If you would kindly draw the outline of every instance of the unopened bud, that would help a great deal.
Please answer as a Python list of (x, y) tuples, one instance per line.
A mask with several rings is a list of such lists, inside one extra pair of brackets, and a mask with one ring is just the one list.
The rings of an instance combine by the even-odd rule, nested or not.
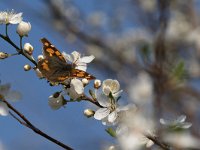
[(93, 116), (95, 113), (96, 112), (90, 109), (85, 109), (84, 111), (84, 115), (89, 118)]
[(27, 64), (25, 66), (24, 64), (24, 69), (25, 71), (29, 71), (31, 68), (31, 66)]
[(32, 55), (34, 49), (32, 45), (29, 43), (25, 43), (24, 46), (24, 51), (30, 55)]
[(84, 79), (83, 77), (82, 82), (85, 87), (89, 82), (89, 80), (85, 78)]
[(24, 36), (28, 36), (28, 34), (31, 29), (31, 24), (28, 22), (21, 21), (18, 26), (17, 28), (17, 32), (21, 37)]
[(96, 79), (94, 82), (94, 88), (98, 89), (99, 88), (101, 87), (101, 80)]
[(4, 52), (0, 52), (0, 59), (4, 59), (8, 57), (9, 55), (8, 54)]
[(38, 58), (37, 56), (38, 61), (40, 61), (44, 59), (44, 56), (42, 55), (38, 55)]

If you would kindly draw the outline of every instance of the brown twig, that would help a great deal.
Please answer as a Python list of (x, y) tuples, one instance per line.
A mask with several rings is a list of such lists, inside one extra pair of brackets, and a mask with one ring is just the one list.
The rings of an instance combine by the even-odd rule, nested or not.
[(47, 139), (52, 142), (67, 150), (73, 150), (72, 148), (55, 139), (48, 135), (42, 131), (40, 130), (36, 127), (21, 113), (16, 109), (1, 95), (0, 96), (0, 100), (5, 103), (7, 104), (8, 108), (12, 110), (16, 115), (17, 113), (17, 117), (18, 116), (23, 120), (21, 120), (14, 115), (14, 114), (10, 112), (11, 116), (14, 118), (23, 125), (29, 128), (35, 132), (36, 133)]
[(33, 60), (30, 56), (23, 52), (23, 49), (18, 47), (15, 43), (13, 43), (11, 39), (10, 40), (9, 36), (7, 36), (0, 34), (0, 37), (11, 45), (15, 48), (17, 52), (25, 57), (30, 61), (36, 66), (37, 66), (37, 62)]
[(166, 150), (170, 150), (170, 146), (169, 146), (166, 144), (158, 140), (158, 138), (149, 134), (144, 134), (148, 139), (152, 141), (157, 145), (163, 149)]

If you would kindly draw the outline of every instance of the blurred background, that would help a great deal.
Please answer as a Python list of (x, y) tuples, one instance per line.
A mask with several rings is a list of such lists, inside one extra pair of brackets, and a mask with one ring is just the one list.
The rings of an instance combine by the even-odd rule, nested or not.
[[(93, 55), (97, 58), (88, 66), (88, 72), (92, 73), (99, 79), (103, 80), (108, 78), (115, 79), (119, 81), (124, 92), (121, 99), (122, 103), (135, 103), (140, 110), (141, 117), (154, 124), (154, 131), (163, 141), (170, 138), (159, 123), (159, 118), (173, 118), (182, 114), (187, 115), (187, 120), (194, 125), (182, 136), (176, 134), (178, 138), (168, 142), (176, 147), (190, 149), (199, 149), (200, 129), (199, 130), (200, 117), (200, 95), (199, 90), (200, 62), (200, 34), (199, 9), (200, 1), (196, 0), (118, 0), (112, 1), (100, 0), (36, 0), (32, 1), (20, 0), (0, 0), (0, 10), (2, 11), (14, 9), (17, 12), (23, 12), (23, 20), (31, 23), (32, 29), (28, 37), (22, 41), (31, 43), (34, 47), (34, 51), (33, 55), (36, 59), (41, 52), (42, 45), (40, 40), (43, 36), (50, 40), (60, 51), (70, 53), (75, 50), (79, 51), (84, 55)], [(48, 83), (44, 80), (39, 80), (34, 71), (25, 72), (22, 66), (31, 62), (20, 56), (5, 59), (0, 62), (0, 74), (1, 84), (7, 83), (11, 83), (13, 89), (20, 91), (23, 96), (22, 101), (11, 103), (28, 118), (35, 125), (40, 129), (77, 150), (88, 149), (86, 150), (102, 149), (118, 143), (104, 131), (106, 127), (92, 118), (88, 119), (83, 114), (84, 109), (89, 108), (95, 108), (94, 106), (85, 102), (75, 103), (68, 104), (65, 108), (54, 111), (48, 106), (48, 96), (57, 91), (61, 87), (50, 87)], [(0, 117), (0, 150), (20, 150), (24, 149), (35, 150), (41, 150), (46, 149), (51, 150), (62, 149), (24, 127), (11, 117)], [(15, 53), (14, 49), (4, 41), (0, 39), (0, 51), (4, 51), (8, 53)], [(9, 28), (9, 35), (15, 43), (19, 43), (19, 39), (16, 33), (16, 26), (14, 25)], [(0, 33), (6, 32), (4, 26), (0, 26)], [(152, 149), (159, 149), (155, 145)], [(125, 149), (122, 144), (121, 149)]]

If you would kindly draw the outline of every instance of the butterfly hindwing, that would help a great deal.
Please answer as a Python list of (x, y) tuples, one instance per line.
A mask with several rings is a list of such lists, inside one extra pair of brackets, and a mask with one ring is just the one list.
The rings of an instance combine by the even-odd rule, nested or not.
[(85, 78), (89, 80), (91, 80), (95, 79), (95, 77), (84, 71), (76, 69), (72, 69), (71, 74), (72, 77), (81, 78)]

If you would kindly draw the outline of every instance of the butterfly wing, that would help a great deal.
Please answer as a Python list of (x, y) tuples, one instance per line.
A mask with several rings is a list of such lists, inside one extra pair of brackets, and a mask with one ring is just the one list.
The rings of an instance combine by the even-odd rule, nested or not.
[(95, 77), (88, 73), (84, 71), (76, 69), (72, 69), (70, 77), (71, 76), (72, 77), (81, 78), (85, 78), (89, 80), (97, 79)]
[(46, 79), (51, 82), (62, 82), (69, 78), (85, 78), (89, 80), (95, 79), (95, 77), (84, 71), (73, 68), (75, 67), (71, 64), (67, 64), (67, 63), (65, 59), (58, 49), (53, 45), (45, 38), (42, 38), (41, 41), (43, 44), (43, 51), (44, 59), (38, 61), (38, 68)]
[(54, 60), (61, 61), (64, 63), (66, 63), (66, 60), (65, 59), (59, 50), (53, 45), (45, 38), (42, 38), (41, 41), (43, 44), (43, 54), (46, 60), (47, 59), (51, 59), (53, 58)]

